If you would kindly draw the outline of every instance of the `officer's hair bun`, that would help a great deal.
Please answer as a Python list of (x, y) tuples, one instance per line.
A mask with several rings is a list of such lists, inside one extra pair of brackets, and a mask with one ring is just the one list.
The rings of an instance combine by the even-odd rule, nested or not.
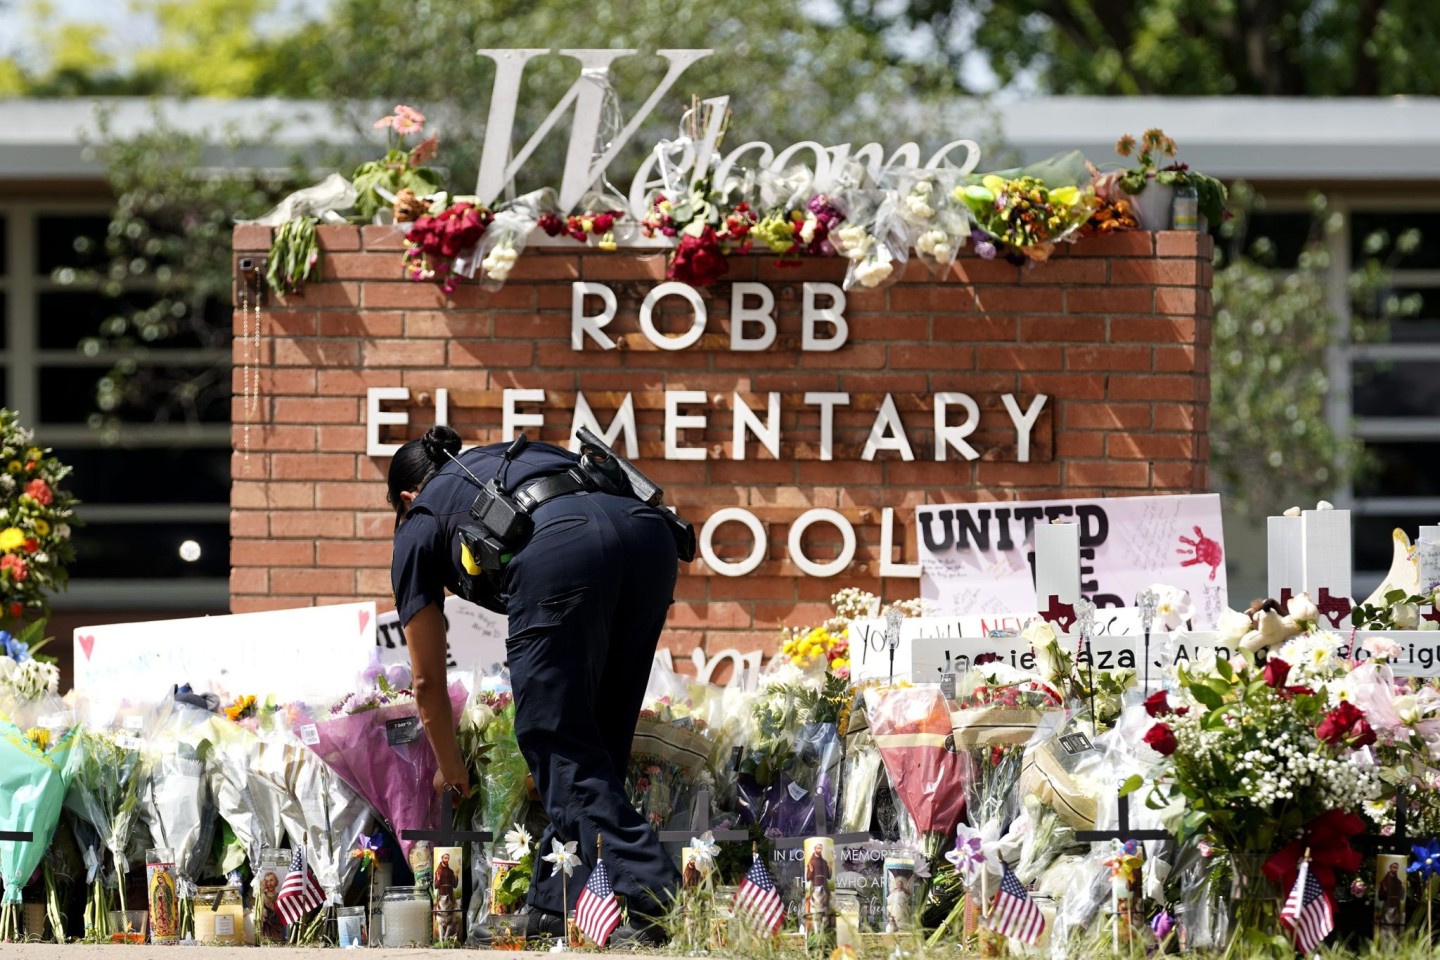
[(421, 440), (422, 447), (428, 459), (438, 465), (443, 465), (453, 456), (457, 456), (461, 448), (461, 439), (458, 433), (449, 427), (437, 424), (429, 429)]

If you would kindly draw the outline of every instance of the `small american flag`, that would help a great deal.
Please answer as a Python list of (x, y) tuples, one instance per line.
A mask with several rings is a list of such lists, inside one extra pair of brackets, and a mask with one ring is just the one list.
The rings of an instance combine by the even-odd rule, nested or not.
[(1279, 919), (1283, 925), (1292, 932), (1295, 945), (1302, 955), (1307, 955), (1314, 951), (1334, 928), (1334, 917), (1330, 902), (1318, 880), (1310, 870), (1308, 860), (1301, 862), (1295, 885), (1282, 908)]
[(1002, 863), (1003, 872), (999, 891), (996, 896), (991, 915), (991, 927), (997, 932), (1020, 940), (1029, 945), (1035, 945), (1045, 925), (1041, 911), (1029, 897), (1025, 888), (1007, 865)]
[(290, 865), (290, 870), (280, 888), (277, 896), (276, 907), (286, 924), (294, 924), (307, 913), (324, 903), (324, 894), (307, 862), (303, 845), (297, 847)]
[(753, 854), (752, 865), (736, 892), (733, 910), (736, 916), (748, 923), (757, 931), (773, 936), (782, 926), (785, 913), (783, 902), (772, 877), (757, 852)]
[(576, 903), (576, 921), (578, 928), (598, 946), (603, 947), (611, 934), (620, 923), (620, 911), (604, 861), (599, 859)]

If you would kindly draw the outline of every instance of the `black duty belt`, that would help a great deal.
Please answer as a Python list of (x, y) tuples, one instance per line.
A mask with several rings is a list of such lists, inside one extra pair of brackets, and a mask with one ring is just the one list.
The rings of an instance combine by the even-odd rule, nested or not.
[(596, 489), (593, 483), (578, 467), (572, 467), (562, 473), (532, 481), (521, 486), (515, 494), (515, 499), (527, 513), (533, 515), (534, 511), (543, 504), (560, 497), (584, 490)]

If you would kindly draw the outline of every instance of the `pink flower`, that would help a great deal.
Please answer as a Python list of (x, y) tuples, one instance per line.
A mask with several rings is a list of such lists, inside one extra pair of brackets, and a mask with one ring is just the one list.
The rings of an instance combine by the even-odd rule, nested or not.
[(435, 156), (438, 151), (438, 136), (431, 136), (414, 147), (410, 153), (410, 165), (414, 167), (423, 164)]
[(25, 488), (24, 494), (43, 506), (49, 506), (53, 501), (53, 495), (51, 489), (44, 479), (37, 478), (30, 481)]
[(408, 106), (401, 104), (396, 106), (393, 124), (396, 133), (403, 137), (413, 133), (419, 133), (423, 128), (425, 117), (420, 112)]

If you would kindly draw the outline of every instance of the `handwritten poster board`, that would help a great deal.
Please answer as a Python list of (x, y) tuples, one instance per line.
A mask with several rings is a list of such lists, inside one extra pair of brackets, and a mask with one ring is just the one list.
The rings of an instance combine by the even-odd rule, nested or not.
[(215, 693), (225, 701), (241, 694), (272, 694), (282, 700), (335, 698), (354, 688), (356, 677), (367, 665), (376, 639), (375, 603), (367, 602), (263, 612), (83, 627), (74, 630), (74, 687), (99, 706), (126, 696), (159, 699), (175, 684), (188, 683), (198, 691)]
[(1158, 582), (1189, 591), (1194, 609), (1192, 625), (1199, 630), (1213, 627), (1227, 606), (1227, 586), (1219, 495), (1201, 495), (1000, 502), (918, 506), (917, 517), (922, 596), (943, 617), (1009, 610), (1029, 610), (1036, 606), (1033, 570), (1035, 525), (1059, 521), (1079, 524), (1081, 593), (1102, 608), (1133, 606), (1137, 593)]
[[(482, 676), (491, 676), (499, 673), (506, 661), (505, 642), (508, 635), (508, 620), (504, 615), (495, 613), (453, 595), (447, 597), (444, 609), (447, 632), (447, 667), (451, 671), (468, 676), (475, 669)], [(380, 650), (381, 663), (409, 663), (408, 647), (396, 611), (390, 611), (378, 617), (375, 641)]]

